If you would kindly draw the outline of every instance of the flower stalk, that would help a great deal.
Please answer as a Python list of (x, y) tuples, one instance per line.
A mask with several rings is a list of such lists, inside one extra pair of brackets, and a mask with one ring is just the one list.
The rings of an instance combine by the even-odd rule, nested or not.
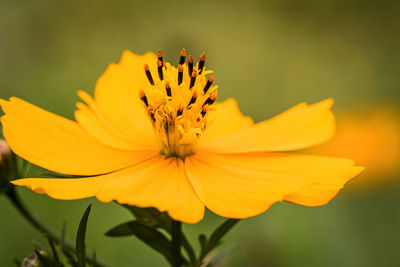
[(172, 220), (172, 256), (173, 258), (172, 267), (180, 267), (182, 262), (181, 249), (181, 245), (182, 227), (182, 223), (178, 221)]

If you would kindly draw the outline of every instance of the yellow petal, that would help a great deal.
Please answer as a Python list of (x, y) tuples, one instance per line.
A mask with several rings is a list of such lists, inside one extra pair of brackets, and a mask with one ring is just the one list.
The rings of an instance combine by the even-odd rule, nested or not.
[(106, 182), (103, 176), (96, 176), (98, 177), (80, 178), (59, 178), (55, 179), (51, 178), (27, 178), (11, 181), (15, 185), (20, 186), (24, 186), (28, 188), (36, 193), (41, 194), (45, 194), (51, 197), (56, 199), (67, 200), (72, 200), (86, 198), (90, 197), (95, 196), (100, 187)]
[(76, 121), (98, 141), (106, 145), (117, 149), (128, 150), (139, 150), (156, 149), (156, 143), (151, 141), (151, 137), (147, 138), (144, 138), (139, 135), (135, 138), (129, 137), (117, 129), (112, 123), (108, 121), (98, 109), (93, 99), (85, 92), (79, 91), (79, 95), (87, 104), (87, 106), (81, 103), (77, 103), (78, 110), (75, 111), (75, 115)]
[(200, 147), (202, 144), (206, 144), (221, 137), (229, 135), (239, 131), (250, 127), (254, 125), (254, 124), (251, 118), (243, 115), (240, 111), (235, 99), (231, 98), (219, 103), (215, 103), (215, 112), (211, 113), (210, 115), (214, 116), (211, 124), (206, 131), (199, 140)]
[(299, 204), (309, 206), (318, 206), (326, 204), (336, 195), (346, 182), (355, 177), (364, 169), (363, 167), (355, 166), (353, 161), (348, 159), (327, 157), (288, 153), (261, 153), (239, 154), (234, 154), (228, 155), (207, 153), (207, 159), (217, 165), (231, 168), (238, 167), (245, 169), (263, 172), (270, 174), (286, 177), (300, 178), (309, 181), (309, 185), (296, 192), (285, 196), (283, 200)]
[[(95, 196), (103, 186), (112, 181), (121, 177), (128, 175), (134, 176), (134, 174), (152, 166), (158, 156), (157, 156), (136, 165), (119, 171), (108, 174), (85, 178), (34, 178), (27, 178), (10, 181), (15, 185), (24, 186), (37, 193), (44, 194), (56, 199), (66, 200), (70, 200), (86, 198)], [(107, 202), (112, 200), (110, 198)]]
[(96, 175), (110, 172), (133, 165), (157, 154), (157, 151), (124, 151), (111, 148), (103, 145), (95, 140), (76, 123), (72, 121), (46, 111), (29, 103), (17, 98), (11, 98), (10, 101), (0, 100), (0, 104), (5, 114), (1, 119), (3, 126), (3, 132), (7, 142), (14, 152), (23, 158), (41, 167), (57, 172), (76, 175)]
[(95, 89), (95, 101), (102, 114), (114, 125), (125, 134), (133, 139), (138, 138), (149, 138), (154, 144), (156, 141), (152, 126), (146, 114), (142, 104), (138, 96), (139, 90), (143, 88), (143, 85), (149, 83), (147, 79), (143, 68), (144, 64), (148, 64), (154, 77), (157, 72), (157, 56), (151, 52), (144, 55), (136, 55), (129, 51), (124, 51), (121, 59), (119, 63), (109, 65), (105, 72), (98, 80)]
[[(297, 204), (308, 206), (321, 206), (326, 204), (336, 196), (338, 192), (342, 189), (345, 183), (354, 178), (362, 172), (366, 168), (358, 166), (352, 166), (354, 165), (353, 161), (349, 160), (347, 164), (344, 164), (340, 167), (336, 167), (324, 175), (320, 175), (310, 176), (310, 178), (314, 183), (310, 186), (294, 194), (289, 195), (285, 197), (285, 201), (291, 202)], [(336, 183), (332, 181), (336, 179)]]
[(202, 145), (203, 148), (213, 152), (226, 153), (240, 153), (268, 151), (285, 151), (296, 150), (306, 148), (326, 141), (333, 136), (335, 129), (334, 114), (329, 110), (334, 102), (330, 99), (311, 105), (300, 104), (277, 116), (269, 120), (256, 124), (255, 126)]
[(267, 210), (273, 203), (283, 200), (285, 196), (297, 192), (306, 186), (310, 185), (310, 181), (301, 177), (295, 177), (290, 175), (286, 175), (278, 172), (274, 173), (251, 167), (251, 158), (245, 159), (248, 166), (243, 166), (241, 159), (235, 159), (235, 156), (201, 152), (196, 155), (186, 158), (185, 163), (187, 174), (195, 189), (199, 197), (208, 209), (221, 216), (232, 218), (245, 218), (257, 215)]
[(105, 202), (115, 200), (122, 204), (127, 204), (142, 207), (155, 207), (162, 211), (167, 211), (172, 218), (188, 223), (195, 223), (201, 220), (204, 214), (204, 206), (196, 194), (185, 173), (184, 165), (182, 160), (173, 158), (167, 159), (160, 157), (152, 163), (153, 166), (135, 174), (133, 178), (131, 175), (125, 175), (107, 184), (97, 195), (98, 199)]
[(204, 206), (197, 196), (192, 186), (186, 176), (182, 160), (178, 159), (167, 159), (159, 156), (135, 166), (109, 174), (89, 178), (67, 179), (41, 179), (35, 178), (16, 180), (12, 182), (17, 185), (25, 186), (38, 193), (45, 194), (57, 199), (76, 199), (96, 196), (100, 201), (107, 202), (115, 200), (122, 204), (126, 204), (144, 207), (154, 207), (162, 211), (167, 211), (172, 218), (188, 223), (195, 223), (201, 220), (204, 215)]

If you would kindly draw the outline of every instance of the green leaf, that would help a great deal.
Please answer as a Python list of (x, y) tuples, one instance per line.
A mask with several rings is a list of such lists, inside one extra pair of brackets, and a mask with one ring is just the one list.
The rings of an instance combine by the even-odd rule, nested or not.
[(127, 236), (134, 235), (134, 231), (132, 231), (131, 226), (131, 224), (138, 223), (137, 221), (128, 221), (128, 222), (118, 225), (106, 232), (105, 236), (106, 235), (110, 237), (122, 237)]
[(63, 253), (66, 258), (67, 259), (69, 264), (74, 267), (78, 267), (78, 264), (75, 259), (73, 255), (69, 251), (65, 250), (64, 249)]
[(53, 258), (54, 258), (55, 264), (58, 267), (62, 266), (61, 265), (61, 264), (57, 251), (53, 242), (50, 237), (47, 236), (48, 241), (51, 249)]
[(219, 245), (220, 243), (220, 241), (224, 235), (232, 229), (232, 227), (236, 225), (240, 220), (236, 219), (228, 219), (214, 231), (210, 237), (208, 244), (211, 248), (212, 249)]
[(86, 265), (86, 261), (85, 254), (86, 256), (85, 247), (85, 241), (86, 231), (88, 219), (91, 209), (92, 204), (90, 204), (85, 211), (81, 219), (78, 230), (76, 238), (76, 249), (78, 261), (78, 266), (81, 267), (85, 267)]
[(134, 215), (138, 222), (139, 222), (150, 227), (154, 227), (163, 229), (170, 233), (171, 231), (171, 227), (172, 223), (171, 219), (166, 212), (160, 212), (155, 208), (141, 208), (134, 206), (124, 205), (125, 209), (126, 208)]
[(201, 251), (200, 249), (200, 259), (201, 259), (205, 256), (207, 248), (207, 238), (204, 234), (200, 234), (202, 235), (199, 235), (198, 240), (199, 238), (200, 247)]
[(227, 219), (213, 232), (208, 240), (207, 239), (204, 235), (199, 235), (199, 239), (201, 246), (200, 261), (202, 261), (207, 254), (215, 248), (221, 244), (221, 240), (232, 228), (232, 227), (236, 225), (240, 220), (236, 219)]
[(61, 233), (60, 246), (61, 250), (71, 266), (76, 267), (78, 266), (78, 264), (73, 254), (67, 250), (65, 241), (66, 231), (66, 223), (64, 220), (62, 227)]
[(106, 233), (107, 236), (114, 237), (118, 237), (130, 235), (135, 235), (139, 239), (155, 250), (160, 253), (171, 263), (172, 261), (172, 257), (171, 253), (172, 251), (172, 247), (170, 242), (162, 233), (155, 229), (147, 225), (137, 221), (130, 221), (119, 225), (113, 228)]

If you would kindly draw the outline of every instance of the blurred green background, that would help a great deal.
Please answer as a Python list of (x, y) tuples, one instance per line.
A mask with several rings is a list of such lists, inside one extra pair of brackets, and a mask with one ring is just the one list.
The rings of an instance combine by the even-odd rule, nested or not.
[[(335, 111), (358, 107), (397, 107), (400, 103), (400, 52), (400, 1), (323, 0), (225, 1), (78, 1), (23, 1), (1, 0), (0, 5), (0, 98), (17, 96), (68, 118), (73, 118), (77, 89), (83, 89), (92, 93), (96, 80), (110, 62), (118, 62), (122, 51), (126, 48), (139, 53), (161, 49), (169, 62), (177, 63), (180, 49), (185, 48), (197, 58), (203, 51), (207, 53), (207, 66), (215, 71), (220, 99), (236, 97), (243, 112), (259, 122), (301, 101), (313, 102), (329, 97), (335, 98)], [(226, 239), (225, 248), (235, 243), (238, 249), (222, 264), (231, 266), (400, 266), (400, 185), (395, 178), (388, 185), (362, 190), (345, 189), (330, 204), (319, 208), (310, 208), (284, 203), (277, 204), (264, 214), (241, 222)], [(30, 208), (54, 229), (60, 229), (63, 221), (67, 221), (68, 237), (74, 237), (80, 217), (88, 203), (94, 202), (88, 230), (88, 248), (97, 252), (98, 257), (113, 266), (166, 266), (163, 258), (133, 238), (111, 239), (103, 235), (108, 229), (130, 218), (128, 212), (115, 204), (103, 204), (95, 200), (67, 201), (56, 200), (21, 189), (22, 196)], [(45, 244), (45, 240), (19, 216), (5, 197), (0, 196), (0, 266), (13, 266), (12, 260), (27, 255), (34, 247), (32, 240)], [(200, 224), (184, 226), (194, 243), (198, 233), (211, 231), (222, 219), (208, 212)], [(38, 175), (42, 171), (34, 169), (30, 175)]]

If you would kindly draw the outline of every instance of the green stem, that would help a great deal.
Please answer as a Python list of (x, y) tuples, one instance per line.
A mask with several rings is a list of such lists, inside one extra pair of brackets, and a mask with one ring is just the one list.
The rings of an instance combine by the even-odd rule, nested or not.
[(172, 251), (173, 261), (172, 266), (175, 267), (181, 267), (182, 258), (181, 253), (181, 240), (182, 232), (181, 234), (182, 223), (178, 221), (172, 220)]
[[(20, 213), (34, 228), (40, 232), (45, 235), (55, 243), (59, 245), (61, 241), (60, 235), (57, 234), (49, 229), (44, 225), (36, 218), (33, 215), (26, 207), (18, 195), (16, 191), (14, 186), (11, 186), (6, 194), (9, 199)], [(87, 255), (86, 259), (90, 264), (94, 264), (98, 267), (108, 267), (104, 263), (100, 263), (98, 259), (94, 260), (91, 256)], [(76, 256), (76, 251), (74, 246), (69, 242), (65, 242), (64, 246), (66, 250), (75, 254)]]

